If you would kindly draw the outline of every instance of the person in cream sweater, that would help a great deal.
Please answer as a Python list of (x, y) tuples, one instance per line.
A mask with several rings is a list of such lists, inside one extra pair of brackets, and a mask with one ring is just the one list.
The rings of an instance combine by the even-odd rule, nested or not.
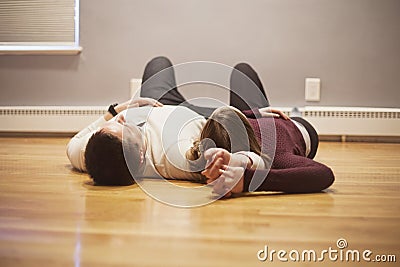
[[(177, 89), (172, 64), (166, 57), (156, 57), (146, 65), (142, 81), (141, 97), (119, 104), (111, 105), (105, 114), (73, 137), (67, 145), (67, 155), (73, 167), (81, 171), (88, 173), (97, 185), (129, 185), (134, 183), (136, 178), (149, 177), (155, 178), (159, 177), (175, 179), (182, 179), (200, 182), (205, 182), (205, 178), (201, 173), (202, 169), (193, 170), (190, 160), (185, 157), (187, 151), (191, 149), (194, 141), (198, 138), (207, 118), (214, 112), (215, 108), (198, 107), (187, 102)], [(237, 161), (242, 161), (250, 169), (262, 169), (266, 168), (266, 163), (258, 154), (247, 151), (240, 151), (234, 154)], [(260, 112), (266, 116), (286, 116), (279, 111), (261, 108)]]

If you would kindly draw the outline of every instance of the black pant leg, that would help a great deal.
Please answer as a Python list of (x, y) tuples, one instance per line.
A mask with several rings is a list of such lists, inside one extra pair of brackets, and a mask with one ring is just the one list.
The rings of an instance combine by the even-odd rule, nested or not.
[(140, 96), (145, 97), (149, 97), (157, 100), (164, 104), (169, 105), (178, 105), (186, 101), (184, 97), (179, 93), (177, 89), (175, 75), (172, 63), (167, 57), (158, 57), (154, 58), (149, 62), (148, 62), (145, 68), (142, 79), (142, 85), (141, 89)]
[(182, 105), (207, 118), (211, 115), (215, 108), (201, 107), (189, 103), (177, 89), (175, 74), (173, 66), (171, 62), (168, 58), (160, 56), (153, 59), (146, 65), (143, 75), (140, 96), (145, 97), (149, 97), (157, 100), (166, 105)]
[(262, 83), (254, 69), (248, 64), (244, 63), (238, 63), (234, 68), (231, 75), (230, 82), (230, 105), (235, 107), (241, 110), (248, 110), (254, 108), (269, 107), (269, 102), (266, 96)]
[(290, 118), (301, 124), (305, 127), (310, 137), (311, 145), (311, 149), (309, 155), (307, 155), (308, 158), (313, 159), (315, 156), (317, 152), (319, 144), (319, 138), (317, 133), (315, 129), (308, 121), (301, 117), (292, 117)]

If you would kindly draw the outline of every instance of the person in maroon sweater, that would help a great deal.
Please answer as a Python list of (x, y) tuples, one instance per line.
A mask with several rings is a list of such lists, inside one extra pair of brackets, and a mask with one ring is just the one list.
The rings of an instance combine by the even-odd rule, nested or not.
[[(208, 167), (201, 173), (208, 178), (207, 183), (214, 185), (214, 192), (228, 196), (234, 193), (257, 191), (279, 191), (289, 193), (307, 193), (318, 192), (327, 188), (334, 182), (334, 175), (331, 169), (325, 165), (307, 157), (306, 150), (306, 145), (303, 136), (297, 126), (290, 120), (285, 120), (283, 117), (271, 119), (261, 117), (257, 111), (253, 112), (244, 112), (247, 116), (247, 120), (252, 127), (257, 141), (262, 144), (261, 150), (266, 152), (272, 151), (275, 144), (275, 155), (272, 160), (266, 156), (270, 168), (254, 170), (247, 168), (249, 159), (245, 157), (233, 156), (229, 152), (229, 148), (219, 142), (218, 137), (216, 137), (216, 143), (219, 148), (212, 148), (205, 151), (204, 156), (208, 163)], [(257, 181), (253, 187), (250, 186), (253, 180)], [(215, 114), (219, 115), (221, 111), (217, 110)], [(218, 136), (221, 136), (221, 130), (218, 130)], [(213, 136), (208, 136), (207, 138), (213, 139)], [(277, 142), (272, 142), (275, 137)], [(228, 149), (220, 148), (224, 147)]]
[[(207, 161), (206, 168), (202, 173), (207, 179), (207, 183), (212, 185), (215, 193), (228, 197), (235, 193), (258, 191), (279, 191), (289, 193), (307, 193), (318, 192), (327, 188), (334, 182), (334, 175), (331, 169), (325, 165), (313, 160), (318, 148), (318, 136), (312, 125), (302, 118), (296, 117), (290, 119), (286, 116), (274, 117), (263, 117), (258, 108), (262, 106), (269, 106), (266, 96), (264, 103), (252, 103), (245, 97), (252, 94), (240, 93), (247, 88), (237, 83), (232, 83), (235, 78), (232, 72), (231, 80), (232, 91), (241, 94), (240, 98), (233, 99), (231, 93), (231, 105), (239, 109), (225, 107), (217, 109), (211, 116), (202, 130), (200, 139), (193, 144), (192, 154), (188, 158), (192, 160), (203, 157)], [(251, 159), (243, 155), (232, 155), (233, 152), (247, 150), (246, 149), (260, 155), (265, 160), (265, 169), (249, 169)], [(263, 87), (255, 71), (247, 63), (234, 67), (248, 76), (259, 89), (263, 92)], [(234, 141), (237, 136), (239, 141)], [(270, 111), (266, 108), (261, 110)]]

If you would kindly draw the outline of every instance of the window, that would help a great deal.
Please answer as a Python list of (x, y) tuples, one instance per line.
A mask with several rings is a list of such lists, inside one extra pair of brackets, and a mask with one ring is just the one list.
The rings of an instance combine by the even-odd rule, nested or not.
[(78, 54), (82, 49), (79, 45), (79, 0), (0, 0), (0, 54)]

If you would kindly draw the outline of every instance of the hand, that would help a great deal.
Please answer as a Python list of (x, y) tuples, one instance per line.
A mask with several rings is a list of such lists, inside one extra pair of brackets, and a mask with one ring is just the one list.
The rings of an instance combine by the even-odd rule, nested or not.
[(121, 113), (119, 113), (119, 114), (115, 116), (115, 121), (116, 121), (121, 124), (124, 125), (126, 122), (126, 120), (123, 114)]
[(213, 187), (213, 192), (226, 197), (230, 197), (232, 193), (236, 193), (243, 192), (244, 186), (244, 178), (243, 176), (245, 168), (251, 163), (250, 159), (246, 156), (241, 154), (232, 154), (224, 149), (218, 148), (212, 148), (207, 150), (204, 154), (205, 159), (207, 160), (206, 169), (201, 173), (207, 177), (207, 184), (211, 184)]
[(219, 195), (223, 195), (226, 198), (231, 197), (233, 193), (239, 193), (243, 192), (244, 188), (244, 173), (245, 169), (242, 167), (232, 167), (225, 165), (222, 166), (223, 171), (219, 178), (213, 182), (213, 192)]
[(154, 99), (145, 97), (139, 97), (131, 100), (129, 104), (129, 107), (133, 106), (138, 105), (139, 107), (148, 105), (151, 106), (158, 107), (162, 107), (163, 105), (162, 103)]
[(271, 107), (266, 107), (264, 108), (260, 108), (259, 111), (262, 117), (280, 117), (284, 119), (285, 120), (289, 120), (290, 118), (285, 114), (282, 111), (270, 108)]
[(139, 97), (127, 101), (117, 105), (115, 108), (118, 114), (119, 113), (129, 108), (138, 107), (142, 106), (149, 105), (156, 107), (161, 107), (164, 105), (163, 104), (156, 100), (151, 98)]
[(204, 153), (204, 157), (207, 161), (205, 169), (202, 173), (207, 179), (207, 183), (211, 182), (216, 179), (221, 175), (222, 171), (222, 166), (224, 162), (228, 163), (231, 159), (231, 155), (227, 150), (219, 148), (213, 148), (206, 150)]
[(218, 178), (221, 174), (223, 170), (222, 167), (224, 165), (228, 165), (231, 167), (250, 167), (252, 163), (250, 159), (246, 156), (242, 154), (232, 154), (226, 150), (221, 148), (211, 148), (204, 152), (204, 157), (207, 161), (206, 168), (202, 173), (207, 178), (207, 182), (211, 182)]

